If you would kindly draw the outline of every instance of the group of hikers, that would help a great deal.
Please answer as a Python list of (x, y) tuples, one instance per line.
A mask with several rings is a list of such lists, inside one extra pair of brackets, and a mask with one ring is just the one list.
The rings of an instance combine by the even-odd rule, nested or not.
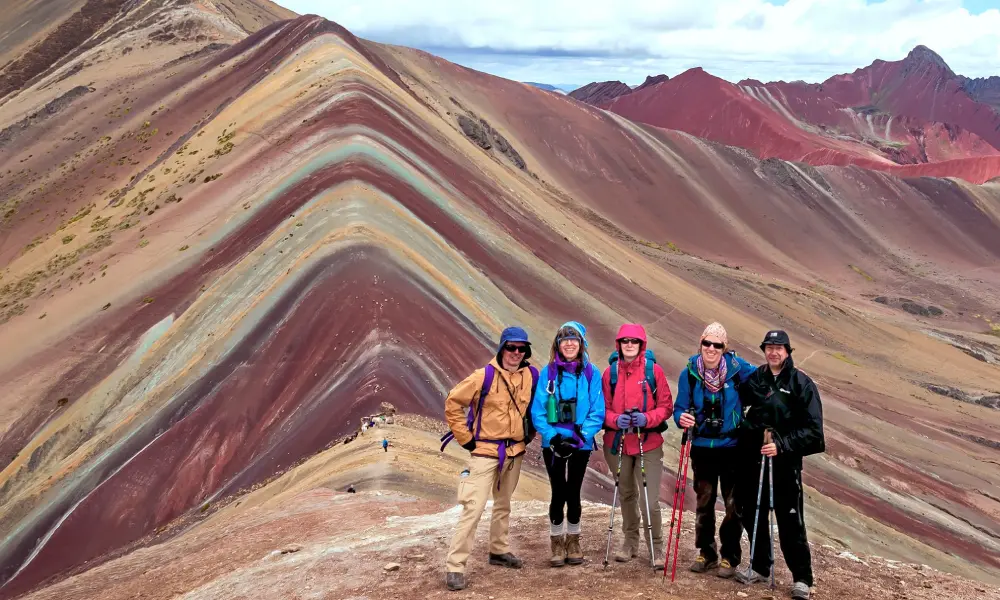
[[(730, 350), (726, 329), (717, 321), (707, 326), (699, 339), (698, 349), (678, 376), (676, 399), (640, 324), (623, 324), (603, 374), (591, 360), (585, 326), (573, 320), (560, 326), (552, 342), (547, 362), (540, 370), (529, 362), (533, 348), (523, 327), (508, 327), (502, 332), (495, 357), (456, 385), (447, 396), (444, 413), (450, 430), (442, 439), (445, 447), (453, 439), (471, 454), (456, 495), (462, 510), (446, 559), (446, 587), (458, 591), (468, 586), (465, 571), (478, 523), (490, 497), (493, 501), (489, 538), (489, 564), (520, 569), (523, 561), (511, 552), (508, 537), (511, 496), (517, 484), (528, 444), (538, 437), (551, 488), (549, 514), (552, 567), (581, 564), (581, 489), (597, 436), (603, 430), (603, 456), (620, 492), (623, 542), (613, 556), (616, 562), (629, 562), (646, 546), (653, 569), (665, 571), (670, 545), (663, 535), (659, 495), (663, 463), (663, 433), (671, 420), (684, 431), (680, 461), (686, 465), (688, 448), (696, 498), (695, 546), (699, 553), (689, 569), (699, 574), (715, 569), (717, 576), (750, 583), (773, 581), (773, 541), (770, 512), (777, 524), (781, 551), (793, 578), (792, 599), (808, 600), (813, 579), (803, 512), (802, 457), (825, 451), (821, 401), (816, 384), (793, 364), (791, 340), (783, 330), (768, 331), (760, 345), (767, 362), (757, 368)], [(751, 541), (751, 565), (740, 570), (742, 529)], [(725, 509), (716, 544), (715, 504), (720, 489)], [(678, 486), (683, 507), (681, 468), (677, 468)], [(646, 534), (640, 536), (640, 519)]]

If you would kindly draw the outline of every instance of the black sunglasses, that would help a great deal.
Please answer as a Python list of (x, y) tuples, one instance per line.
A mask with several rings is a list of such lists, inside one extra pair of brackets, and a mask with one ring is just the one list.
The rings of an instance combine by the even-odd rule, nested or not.
[(706, 348), (710, 346), (720, 350), (726, 347), (724, 343), (713, 342), (706, 340), (702, 340), (701, 345)]
[(518, 352), (523, 353), (527, 351), (527, 346), (523, 345), (515, 345), (507, 344), (502, 348), (506, 351), (511, 352)]
[(637, 345), (641, 344), (642, 340), (637, 338), (623, 338), (619, 340), (622, 344), (632, 344)]

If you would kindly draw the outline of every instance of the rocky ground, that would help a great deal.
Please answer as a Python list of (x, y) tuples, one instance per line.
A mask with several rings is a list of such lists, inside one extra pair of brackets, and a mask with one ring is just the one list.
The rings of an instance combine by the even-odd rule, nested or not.
[[(211, 520), (163, 544), (139, 550), (28, 596), (31, 600), (202, 599), (292, 598), (301, 599), (424, 598), (504, 599), (573, 597), (583, 599), (636, 598), (674, 598), (693, 600), (724, 598), (787, 598), (791, 581), (783, 563), (779, 561), (774, 592), (765, 585), (746, 586), (709, 575), (694, 575), (685, 569), (692, 557), (693, 521), (686, 513), (676, 582), (648, 568), (643, 555), (627, 564), (611, 562), (606, 570), (603, 565), (609, 506), (587, 502), (583, 516), (585, 564), (577, 567), (548, 568), (547, 505), (544, 501), (516, 501), (510, 530), (512, 547), (526, 562), (521, 571), (488, 566), (485, 553), (489, 508), (481, 521), (476, 548), (467, 568), (471, 584), (464, 592), (448, 592), (444, 587), (444, 558), (460, 509), (448, 503), (433, 502), (396, 492), (367, 491), (354, 494), (314, 488), (273, 506), (256, 506), (233, 518)], [(813, 546), (816, 599), (911, 600), (949, 598), (1000, 599), (1000, 588), (961, 579), (921, 565), (900, 563), (870, 556), (835, 552), (830, 546)]]

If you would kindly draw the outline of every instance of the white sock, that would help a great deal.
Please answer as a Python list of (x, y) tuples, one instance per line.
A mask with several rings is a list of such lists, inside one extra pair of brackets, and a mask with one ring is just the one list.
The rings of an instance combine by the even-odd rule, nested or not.
[(567, 521), (567, 533), (571, 535), (579, 535), (581, 532), (581, 527), (580, 523), (572, 523)]
[(555, 524), (550, 524), (550, 536), (559, 536), (563, 535), (564, 531), (564, 522), (557, 525)]

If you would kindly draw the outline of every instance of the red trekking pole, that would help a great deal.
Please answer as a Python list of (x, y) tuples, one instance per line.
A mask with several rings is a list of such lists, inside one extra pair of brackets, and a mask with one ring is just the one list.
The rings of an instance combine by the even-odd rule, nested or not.
[[(675, 580), (677, 557), (681, 532), (681, 523), (683, 514), (684, 498), (686, 491), (687, 468), (693, 437), (690, 433), (690, 428), (686, 428), (682, 436), (679, 461), (675, 483), (675, 490), (670, 528), (667, 540), (667, 552), (664, 563), (664, 579), (669, 564), (671, 552), (670, 542), (674, 541), (673, 555), (674, 561), (672, 572), (671, 581)], [(675, 515), (677, 524), (676, 536), (674, 536), (674, 525)]]

